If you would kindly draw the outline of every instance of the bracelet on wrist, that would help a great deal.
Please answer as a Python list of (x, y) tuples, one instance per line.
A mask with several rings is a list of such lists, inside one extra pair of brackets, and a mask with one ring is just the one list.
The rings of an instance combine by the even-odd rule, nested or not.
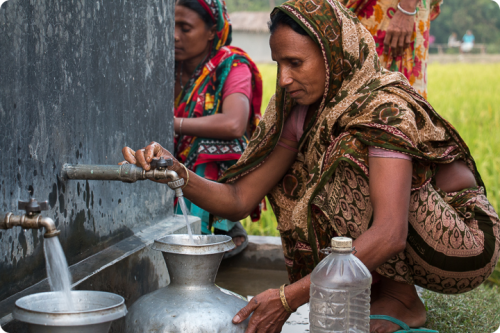
[(185, 118), (181, 118), (180, 120), (179, 129), (179, 137), (182, 136), (182, 125)]
[(186, 175), (185, 184), (180, 188), (183, 189), (188, 185), (189, 179), (189, 171), (185, 165), (181, 163), (179, 163), (184, 169), (186, 173)]
[(415, 16), (417, 12), (417, 8), (415, 8), (414, 12), (410, 12), (403, 9), (400, 5), (400, 3), (398, 3), (397, 7), (399, 11), (400, 11), (404, 14), (410, 16)]
[(282, 303), (283, 306), (288, 313), (292, 313), (294, 312), (288, 304), (285, 296), (284, 287), (288, 285), (287, 284), (283, 284), (280, 288), (280, 299)]

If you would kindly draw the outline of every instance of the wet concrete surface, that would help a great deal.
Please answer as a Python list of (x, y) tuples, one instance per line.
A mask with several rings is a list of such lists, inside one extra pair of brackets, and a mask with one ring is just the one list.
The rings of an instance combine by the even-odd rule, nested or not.
[[(173, 192), (165, 186), (148, 181), (132, 184), (117, 182), (64, 180), (60, 178), (61, 167), (66, 163), (115, 165), (123, 159), (121, 151), (124, 146), (139, 148), (155, 139), (170, 150), (173, 146), (173, 112), (174, 62), (174, 1), (157, 0), (139, 1), (107, 0), (82, 1), (78, 0), (0, 1), (0, 109), (0, 217), (9, 211), (19, 215), (18, 201), (34, 197), (40, 201), (48, 200), (49, 210), (42, 215), (52, 218), (61, 232), (59, 238), (71, 266), (131, 236), (131, 229), (153, 225), (173, 215)], [(0, 231), (0, 302), (42, 281), (46, 277), (43, 250), (43, 230), (25, 230), (15, 228)]]
[[(216, 284), (221, 287), (232, 291), (246, 297), (250, 298), (268, 289), (277, 289), (283, 284), (288, 282), (288, 276), (286, 270), (258, 269), (222, 265), (218, 273), (216, 280)], [(309, 305), (305, 304), (292, 314), (283, 327), (282, 333), (298, 333), (309, 332)]]
[(216, 284), (221, 287), (232, 291), (243, 296), (256, 295), (268, 289), (278, 289), (283, 284), (288, 282), (288, 276), (286, 271), (282, 270), (276, 270), (241, 268), (221, 267), (217, 275)]

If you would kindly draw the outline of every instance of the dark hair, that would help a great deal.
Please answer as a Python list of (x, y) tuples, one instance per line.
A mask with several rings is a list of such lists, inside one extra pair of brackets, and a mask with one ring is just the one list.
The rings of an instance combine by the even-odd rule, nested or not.
[(215, 23), (211, 16), (207, 11), (198, 1), (199, 0), (177, 0), (176, 5), (179, 5), (187, 8), (197, 13), (206, 25), (208, 29), (212, 28), (212, 27)]
[(277, 10), (273, 15), (272, 13), (271, 20), (267, 23), (271, 34), (273, 34), (278, 27), (282, 25), (286, 25), (290, 27), (295, 32), (302, 35), (309, 36), (305, 29), (300, 25), (290, 16), (281, 10)]

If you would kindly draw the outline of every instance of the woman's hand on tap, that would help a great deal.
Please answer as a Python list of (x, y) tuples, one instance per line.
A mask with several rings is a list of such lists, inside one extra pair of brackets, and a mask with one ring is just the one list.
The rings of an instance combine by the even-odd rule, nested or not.
[[(144, 148), (135, 151), (129, 147), (125, 147), (122, 149), (122, 153), (125, 159), (125, 161), (120, 162), (119, 165), (127, 163), (134, 164), (142, 168), (147, 171), (151, 170), (151, 163), (153, 159), (159, 159), (161, 156), (165, 159), (173, 159), (173, 165), (167, 168), (170, 170), (174, 170), (180, 177), (186, 178), (187, 176), (185, 170), (177, 160), (173, 156), (169, 151), (164, 148), (158, 143), (153, 141), (149, 145)], [(158, 181), (161, 182), (166, 182), (164, 181)]]

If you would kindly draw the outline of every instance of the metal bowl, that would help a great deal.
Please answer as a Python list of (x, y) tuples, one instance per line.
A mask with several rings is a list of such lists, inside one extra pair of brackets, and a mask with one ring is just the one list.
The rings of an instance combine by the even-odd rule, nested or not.
[(65, 308), (65, 304), (62, 292), (47, 292), (34, 294), (21, 298), (16, 301), (13, 316), (15, 319), (29, 324), (31, 332), (77, 332), (86, 333), (84, 332), (103, 333), (108, 332), (111, 322), (125, 316), (127, 312), (126, 306), (123, 297), (112, 293), (96, 291), (71, 291), (75, 309), (74, 311), (69, 311)]
[(194, 244), (190, 239), (189, 235), (183, 234), (173, 234), (154, 241), (153, 248), (155, 250), (169, 253), (173, 253), (193, 255), (205, 255), (209, 254), (222, 253), (235, 248), (234, 244), (231, 237), (226, 235), (193, 235)]

